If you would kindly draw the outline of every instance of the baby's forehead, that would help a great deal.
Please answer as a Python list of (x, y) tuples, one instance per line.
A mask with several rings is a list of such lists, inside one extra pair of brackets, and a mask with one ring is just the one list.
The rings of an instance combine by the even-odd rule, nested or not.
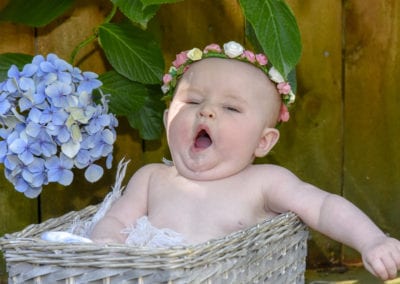
[(275, 85), (262, 70), (248, 63), (233, 59), (211, 58), (206, 58), (194, 63), (189, 66), (188, 70), (184, 73), (178, 86), (184, 89), (197, 90), (208, 93), (216, 93), (220, 96), (228, 94), (243, 97), (247, 100), (254, 99), (259, 102), (264, 101), (276, 101), (279, 105), (281, 100), (276, 89)]
[(263, 71), (251, 64), (234, 59), (216, 58), (206, 58), (189, 65), (188, 70), (183, 74), (183, 78), (191, 80), (195, 79), (197, 77), (213, 79), (221, 79), (220, 84), (228, 83), (232, 83), (231, 79), (238, 83), (243, 82), (247, 82), (250, 84), (260, 83), (270, 87), (275, 91), (276, 89), (274, 84)]
[(249, 63), (235, 59), (225, 58), (206, 58), (193, 63), (192, 63), (189, 68), (193, 68), (194, 66), (199, 69), (203, 68), (208, 69), (208, 68), (213, 69), (218, 68), (222, 70), (227, 69), (232, 72), (236, 71), (245, 73), (249, 73), (258, 74), (265, 77), (269, 79), (267, 75), (263, 71), (257, 67)]

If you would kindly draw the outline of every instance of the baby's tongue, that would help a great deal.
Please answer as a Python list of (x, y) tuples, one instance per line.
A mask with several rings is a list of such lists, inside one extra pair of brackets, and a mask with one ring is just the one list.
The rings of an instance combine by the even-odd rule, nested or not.
[(205, 148), (209, 147), (212, 143), (212, 142), (208, 134), (204, 131), (203, 131), (199, 133), (199, 134), (196, 138), (195, 143), (195, 147), (198, 148)]

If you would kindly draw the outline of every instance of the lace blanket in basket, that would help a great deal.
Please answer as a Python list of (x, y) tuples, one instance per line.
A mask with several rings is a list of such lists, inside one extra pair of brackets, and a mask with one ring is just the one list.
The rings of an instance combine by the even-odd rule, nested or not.
[[(72, 223), (71, 228), (67, 231), (53, 231), (42, 233), (42, 239), (49, 241), (53, 241), (69, 243), (76, 242), (92, 242), (89, 238), (91, 231), (100, 219), (102, 219), (113, 203), (120, 197), (124, 188), (121, 184), (126, 172), (126, 169), (128, 162), (121, 160), (118, 166), (116, 180), (111, 192), (107, 195), (99, 207), (98, 211), (93, 216), (90, 220), (82, 221), (84, 220), (77, 219)], [(129, 227), (122, 230), (121, 233), (127, 235), (126, 244), (128, 245), (153, 248), (158, 247), (168, 247), (181, 245), (185, 245), (184, 237), (180, 234), (170, 229), (166, 228), (159, 229), (153, 226), (148, 219), (147, 216), (143, 216), (136, 221), (136, 223)]]

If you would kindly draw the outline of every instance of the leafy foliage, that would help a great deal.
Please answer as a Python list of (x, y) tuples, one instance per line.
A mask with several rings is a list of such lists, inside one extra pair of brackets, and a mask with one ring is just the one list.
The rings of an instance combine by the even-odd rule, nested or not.
[(24, 54), (16, 53), (3, 53), (5, 54), (0, 54), (0, 82), (5, 80), (7, 77), (7, 73), (11, 65), (15, 65), (20, 69), (26, 64), (32, 61), (33, 56)]
[[(162, 113), (165, 106), (161, 98), (160, 84), (162, 76), (165, 70), (161, 48), (146, 27), (156, 14), (161, 5), (179, 2), (184, 0), (110, 0), (113, 5), (113, 9), (102, 24), (94, 28), (93, 35), (86, 39), (71, 52), (71, 64), (73, 64), (74, 58), (81, 48), (93, 40), (98, 40), (109, 63), (113, 69), (99, 76), (103, 83), (102, 90), (110, 94), (110, 110), (117, 115), (126, 116), (131, 126), (139, 130), (141, 137), (145, 139), (157, 139), (162, 133)], [(301, 52), (301, 44), (300, 35), (296, 21), (290, 9), (283, 0), (240, 0), (240, 5), (247, 22), (248, 37), (255, 47), (258, 47), (268, 55), (270, 60), (278, 70), (286, 77), (292, 78), (294, 67), (299, 60)], [(12, 0), (0, 13), (0, 20), (4, 20), (23, 24), (33, 27), (42, 27), (68, 12), (74, 1), (70, 0), (38, 0), (34, 1)], [(31, 60), (33, 56), (20, 54), (2, 54), (0, 58), (0, 82), (6, 78), (6, 72), (12, 64), (16, 64), (19, 68)], [(119, 9), (126, 19), (118, 23), (111, 22)]]
[(279, 71), (287, 77), (289, 73), (299, 61), (301, 53), (301, 44), (300, 33), (294, 16), (289, 7), (281, 0), (260, 0), (254, 1), (244, 0), (240, 0), (240, 4), (243, 10), (245, 17), (252, 27), (259, 43), (275, 67)]
[(107, 58), (116, 71), (131, 80), (146, 84), (156, 84), (160, 82), (164, 69), (163, 57), (160, 49), (152, 38), (150, 34), (143, 31), (131, 25), (125, 24), (119, 24), (107, 23), (100, 26), (99, 33), (100, 42)]
[(23, 24), (33, 27), (40, 27), (44, 26), (48, 24), (58, 17), (66, 12), (72, 5), (74, 1), (72, 0), (59, 0), (55, 1), (47, 0), (37, 0), (33, 1), (19, 0), (11, 0), (8, 4), (0, 13), (0, 20), (6, 20)]

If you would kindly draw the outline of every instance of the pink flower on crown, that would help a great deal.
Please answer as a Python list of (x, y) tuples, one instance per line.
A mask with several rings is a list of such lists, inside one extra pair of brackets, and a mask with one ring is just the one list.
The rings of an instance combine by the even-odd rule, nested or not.
[(280, 82), (282, 83), (278, 83), (277, 86), (278, 92), (281, 94), (289, 94), (291, 90), (291, 87), (289, 83), (287, 82)]
[(256, 59), (255, 54), (252, 52), (248, 50), (244, 50), (243, 55), (241, 55), (249, 61), (249, 62), (254, 63), (255, 63)]
[(255, 55), (257, 62), (262, 66), (267, 65), (268, 61), (267, 57), (263, 54), (259, 54)]
[(164, 75), (163, 78), (163, 83), (166, 84), (170, 83), (172, 79), (172, 75), (168, 73)]
[(220, 46), (217, 44), (213, 43), (208, 45), (204, 48), (204, 53), (207, 53), (208, 51), (221, 52), (222, 52), (222, 50)]
[(176, 60), (172, 62), (173, 66), (175, 66), (177, 68), (183, 64), (188, 60), (187, 53), (187, 51), (184, 51), (180, 52), (180, 53), (176, 55)]
[(278, 122), (287, 122), (290, 118), (290, 114), (287, 107), (283, 102), (281, 105), (280, 112), (278, 120)]

